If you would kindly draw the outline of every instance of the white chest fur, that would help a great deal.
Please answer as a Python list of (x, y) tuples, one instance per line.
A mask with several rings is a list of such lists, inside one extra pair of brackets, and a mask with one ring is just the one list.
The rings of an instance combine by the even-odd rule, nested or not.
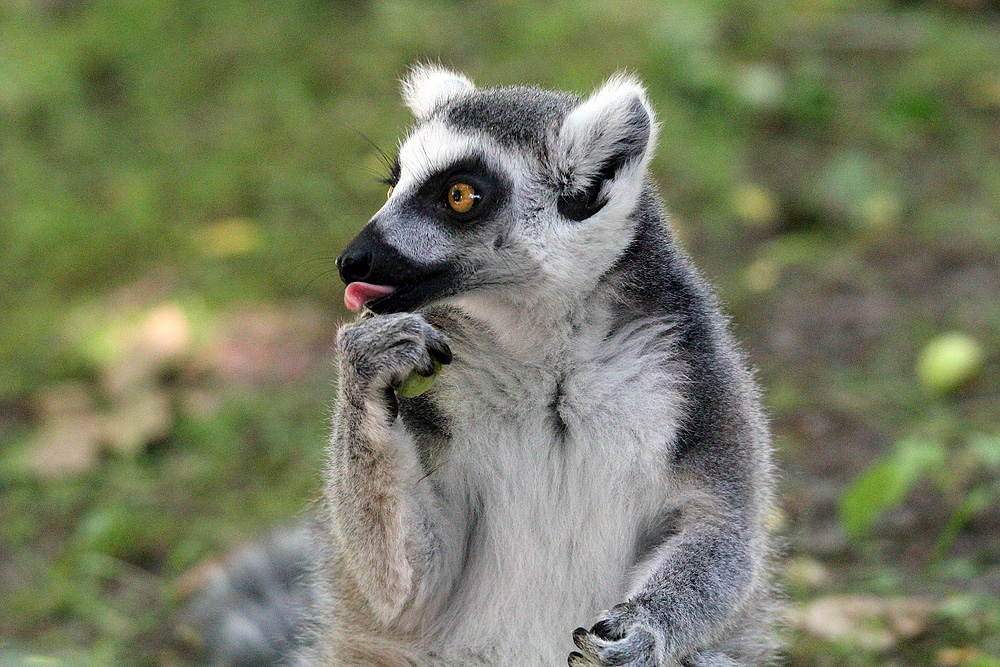
[(628, 589), (636, 539), (643, 526), (671, 506), (669, 452), (683, 409), (681, 388), (684, 371), (672, 357), (669, 327), (662, 322), (639, 321), (605, 338), (605, 328), (579, 336), (528, 364), (511, 357), (494, 340), (470, 339), (455, 347), (455, 362), (442, 377), (437, 395), (449, 418), (452, 436), (446, 461), (433, 475), (449, 513), (466, 516), (464, 553), (449, 574), (451, 592), (438, 617), (423, 621), (444, 656), (477, 656), (490, 665), (560, 665), (572, 647), (570, 632), (579, 625), (589, 625), (600, 611), (620, 602)]

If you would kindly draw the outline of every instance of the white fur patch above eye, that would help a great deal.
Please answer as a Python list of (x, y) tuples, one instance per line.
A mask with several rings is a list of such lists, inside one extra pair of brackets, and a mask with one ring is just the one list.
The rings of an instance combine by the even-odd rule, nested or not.
[(644, 88), (634, 76), (619, 73), (611, 78), (580, 105), (568, 114), (559, 130), (556, 142), (556, 173), (567, 180), (565, 184), (571, 191), (593, 184), (593, 179), (614, 160), (621, 160), (623, 164), (646, 164), (651, 156), (657, 133), (657, 125)]
[(443, 103), (475, 88), (473, 82), (463, 75), (449, 70), (439, 65), (427, 64), (417, 64), (412, 67), (401, 83), (401, 91), (404, 102), (419, 120), (426, 118), (434, 109)]

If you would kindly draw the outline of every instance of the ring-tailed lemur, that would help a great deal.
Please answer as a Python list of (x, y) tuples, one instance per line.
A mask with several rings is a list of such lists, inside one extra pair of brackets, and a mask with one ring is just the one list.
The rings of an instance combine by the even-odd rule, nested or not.
[[(417, 123), (400, 148), (389, 182), (389, 199), (338, 259), (347, 307), (365, 314), (338, 332), (339, 390), (319, 525), (314, 535), (323, 552), (316, 569), (318, 611), (296, 665), (311, 667), (549, 667), (566, 663), (578, 667), (679, 665), (709, 667), (770, 664), (775, 650), (769, 531), (773, 478), (769, 440), (756, 388), (709, 290), (671, 236), (647, 170), (658, 129), (644, 91), (636, 79), (617, 75), (586, 99), (527, 87), (478, 89), (465, 77), (434, 66), (414, 67), (402, 87)], [(410, 374), (430, 375), (445, 364), (430, 392), (408, 399), (395, 391)]]

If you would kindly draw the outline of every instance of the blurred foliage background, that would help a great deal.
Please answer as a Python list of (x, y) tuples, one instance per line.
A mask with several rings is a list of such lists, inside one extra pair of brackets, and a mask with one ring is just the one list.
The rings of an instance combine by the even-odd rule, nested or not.
[(789, 665), (921, 665), (983, 667), (1000, 665), (1000, 61), (1000, 6), (986, 0), (852, 2), (847, 0), (611, 2), (472, 2), (436, 0), (243, 2), (0, 0), (0, 665), (42, 655), (80, 665), (193, 665), (195, 656), (176, 624), (177, 613), (217, 560), (275, 526), (292, 523), (316, 496), (332, 392), (331, 338), (344, 313), (332, 259), (383, 201), (377, 145), (389, 153), (410, 120), (397, 97), (397, 80), (414, 60), (441, 60), (486, 85), (528, 82), (585, 93), (622, 67), (645, 79), (663, 126), (655, 167), (677, 232), (718, 289), (766, 389), (784, 474), (782, 530), (788, 537)]

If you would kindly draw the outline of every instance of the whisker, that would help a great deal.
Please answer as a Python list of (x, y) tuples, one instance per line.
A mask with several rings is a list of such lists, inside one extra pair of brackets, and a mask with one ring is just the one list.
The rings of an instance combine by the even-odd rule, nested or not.
[(330, 270), (324, 271), (315, 276), (306, 283), (302, 288), (303, 291), (310, 287), (314, 283), (321, 278), (334, 274), (338, 273), (338, 269), (335, 268)]
[(442, 468), (448, 463), (450, 459), (444, 459), (444, 460), (424, 475), (414, 482), (414, 486), (425, 480), (433, 474), (437, 472)]
[(359, 130), (355, 129), (357, 133), (376, 153), (383, 167), (383, 171), (379, 172), (369, 169), (366, 170), (375, 174), (379, 182), (389, 186), (393, 186), (399, 181), (400, 171), (398, 156), (393, 156), (383, 149), (371, 138)]
[(308, 258), (303, 260), (295, 265), (293, 268), (298, 269), (308, 264), (313, 264), (319, 262), (333, 262), (337, 259), (337, 255), (327, 255)]

